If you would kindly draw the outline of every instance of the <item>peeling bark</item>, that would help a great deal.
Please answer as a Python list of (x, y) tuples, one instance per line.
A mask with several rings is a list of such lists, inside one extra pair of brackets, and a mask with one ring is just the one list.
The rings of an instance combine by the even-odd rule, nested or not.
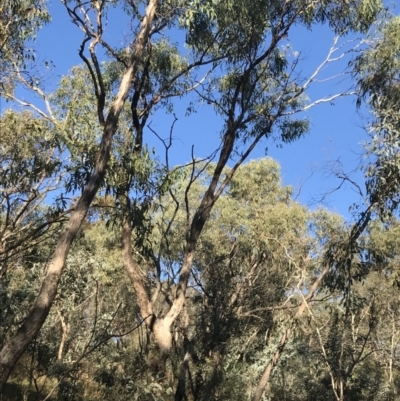
[(45, 321), (55, 298), (59, 282), (70, 248), (94, 198), (103, 180), (110, 154), (113, 135), (116, 131), (120, 114), (127, 98), (133, 77), (136, 73), (145, 46), (148, 40), (150, 29), (159, 0), (150, 0), (146, 9), (146, 14), (141, 23), (141, 27), (132, 50), (129, 66), (122, 77), (118, 93), (111, 107), (106, 121), (100, 146), (96, 159), (94, 171), (79, 200), (66, 226), (60, 236), (43, 281), (37, 298), (29, 314), (16, 334), (5, 344), (0, 353), (0, 392), (1, 392), (13, 368), (28, 346), (37, 335)]

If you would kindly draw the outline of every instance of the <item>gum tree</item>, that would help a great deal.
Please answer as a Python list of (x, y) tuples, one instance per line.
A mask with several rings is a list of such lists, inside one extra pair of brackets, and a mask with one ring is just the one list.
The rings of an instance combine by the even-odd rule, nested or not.
[[(328, 23), (336, 34), (366, 30), (374, 20), (380, 8), (380, 3), (371, 1), (301, 1), (285, 2), (253, 0), (250, 8), (248, 1), (186, 1), (160, 2), (152, 0), (138, 4), (131, 1), (111, 2), (95, 0), (88, 2), (62, 0), (69, 16), (84, 34), (79, 54), (87, 70), (94, 99), (89, 111), (96, 117), (96, 128), (89, 126), (86, 134), (100, 132), (99, 144), (91, 151), (96, 154), (84, 177), (82, 193), (74, 204), (55, 248), (37, 298), (19, 330), (4, 345), (0, 353), (0, 382), (2, 387), (16, 362), (41, 328), (53, 303), (68, 253), (95, 196), (102, 187), (113, 194), (117, 202), (122, 229), (122, 259), (137, 294), (141, 312), (160, 347), (168, 353), (172, 344), (171, 328), (183, 310), (189, 280), (199, 238), (215, 204), (228, 186), (238, 168), (264, 138), (286, 143), (300, 138), (308, 129), (308, 121), (294, 115), (320, 102), (329, 101), (343, 94), (321, 99), (313, 104), (307, 103), (305, 93), (323, 67), (334, 59), (335, 47), (329, 51), (328, 56), (314, 73), (302, 79), (298, 73), (300, 58), (287, 47), (282, 47), (294, 26), (312, 27), (319, 23)], [(134, 189), (138, 177), (131, 160), (145, 158), (144, 132), (149, 116), (162, 106), (170, 109), (172, 97), (181, 97), (190, 92), (195, 93), (200, 100), (214, 108), (222, 121), (219, 147), (213, 153), (216, 159), (207, 188), (200, 196), (201, 200), (192, 210), (187, 206), (187, 225), (175, 294), (164, 314), (157, 316), (153, 310), (153, 300), (160, 291), (161, 270), (156, 262), (156, 288), (152, 296), (147, 289), (147, 283), (140, 274), (140, 267), (133, 257), (131, 237), (138, 219), (138, 204), (149, 205), (150, 197), (138, 202)], [(125, 49), (117, 48), (105, 40), (107, 8), (112, 5), (122, 7), (133, 20), (133, 39)], [(46, 110), (42, 112), (37, 105), (17, 100), (11, 91), (6, 92), (7, 97), (32, 108), (57, 129), (61, 130), (72, 115), (56, 113), (49, 97), (37, 83), (24, 76), (22, 67), (13, 62), (13, 73), (23, 85), (35, 93), (45, 102)], [(131, 152), (113, 163), (114, 172), (126, 178), (123, 182), (107, 181), (107, 166), (112, 156), (113, 138), (119, 137), (118, 127), (122, 114), (129, 123), (129, 131), (121, 134), (120, 138), (126, 137), (125, 150)], [(184, 31), (189, 52), (183, 56), (172, 46), (158, 38), (159, 33), (165, 35), (178, 28)], [(114, 61), (114, 79), (107, 83), (99, 47)], [(230, 160), (233, 166), (225, 175), (225, 168)], [(82, 154), (87, 160), (87, 151), (83, 142)], [(165, 177), (171, 174), (167, 163)], [(160, 255), (155, 254), (155, 261), (160, 260)]]
[(67, 223), (60, 236), (40, 289), (38, 296), (30, 312), (17, 332), (3, 347), (0, 353), (0, 389), (4, 386), (15, 364), (41, 328), (48, 314), (55, 297), (58, 285), (70, 247), (88, 211), (90, 205), (103, 180), (110, 153), (112, 138), (117, 128), (119, 116), (129, 93), (131, 82), (136, 73), (143, 50), (148, 38), (157, 7), (157, 1), (150, 1), (147, 6), (145, 15), (142, 21), (137, 37), (134, 42), (127, 66), (121, 78), (119, 90), (103, 124), (104, 128), (102, 140), (97, 155), (93, 172)]

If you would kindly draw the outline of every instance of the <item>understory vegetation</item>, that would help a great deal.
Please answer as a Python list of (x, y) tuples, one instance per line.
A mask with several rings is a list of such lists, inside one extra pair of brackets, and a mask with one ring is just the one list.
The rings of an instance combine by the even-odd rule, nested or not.
[[(5, 0), (0, 6), (0, 93), (2, 104), (0, 122), (0, 400), (115, 401), (207, 401), (211, 400), (292, 401), (400, 401), (400, 225), (398, 210), (400, 199), (400, 20), (375, 0), (267, 0), (87, 0), (60, 0), (66, 17), (83, 32), (83, 42), (76, 44), (82, 64), (70, 66), (70, 72), (55, 82), (52, 92), (45, 92), (51, 61), (38, 61), (34, 39), (44, 24), (51, 24), (51, 8), (45, 0)], [(369, 110), (361, 182), (350, 176), (340, 177), (358, 189), (360, 201), (352, 205), (349, 219), (321, 207), (311, 209), (295, 199), (293, 187), (283, 185), (279, 164), (270, 157), (252, 159), (253, 150), (273, 143), (282, 148), (311, 131), (306, 110), (351, 94), (359, 107)], [(206, 155), (194, 156), (177, 166), (174, 153), (178, 118), (190, 124), (191, 114), (210, 108), (220, 126), (210, 126), (203, 140), (215, 145)], [(329, 26), (336, 38), (325, 59), (308, 77), (303, 75), (304, 56), (291, 48), (289, 37), (301, 28), (314, 31), (320, 26)], [(353, 89), (311, 101), (307, 94), (326, 68), (345, 57)], [(128, 32), (122, 42), (113, 36), (124, 19)]]

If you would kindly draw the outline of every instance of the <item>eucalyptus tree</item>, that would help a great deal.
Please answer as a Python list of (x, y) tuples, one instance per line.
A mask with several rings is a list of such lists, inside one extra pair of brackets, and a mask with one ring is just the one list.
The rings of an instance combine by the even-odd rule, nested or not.
[[(163, 317), (153, 314), (151, 297), (145, 290), (145, 281), (141, 278), (139, 266), (132, 257), (130, 236), (133, 229), (129, 218), (125, 220), (123, 234), (123, 260), (140, 297), (141, 312), (144, 317), (152, 316), (149, 325), (159, 345), (167, 351), (171, 348), (171, 328), (183, 309), (187, 287), (198, 241), (214, 205), (228, 185), (238, 168), (263, 138), (271, 138), (284, 143), (290, 142), (302, 136), (308, 129), (308, 120), (292, 118), (296, 113), (310, 106), (305, 103), (304, 93), (319, 71), (303, 81), (294, 78), (299, 59), (278, 47), (287, 37), (294, 25), (303, 25), (310, 28), (317, 22), (328, 21), (337, 33), (347, 30), (365, 30), (374, 19), (380, 7), (378, 3), (352, 6), (336, 3), (310, 3), (294, 2), (282, 4), (255, 1), (250, 8), (247, 1), (211, 4), (193, 3), (184, 22), (188, 28), (187, 43), (196, 55), (206, 51), (221, 57), (222, 75), (216, 72), (203, 84), (195, 89), (199, 97), (212, 106), (224, 120), (221, 132), (221, 140), (216, 162), (209, 185), (195, 211), (188, 210), (184, 257), (179, 272), (179, 278), (175, 296), (167, 313)], [(225, 176), (223, 172), (229, 160), (233, 161), (233, 167)], [(128, 195), (123, 203), (129, 207), (130, 202)], [(160, 282), (160, 268), (155, 266), (158, 278)], [(331, 61), (331, 52), (323, 64)]]
[[(349, 238), (343, 242), (343, 250), (347, 249), (343, 255), (333, 254), (338, 250), (337, 244), (326, 253), (329, 262), (321, 273), (320, 280), (315, 282), (314, 290), (318, 290), (322, 279), (326, 279), (330, 288), (340, 288), (348, 294), (352, 293), (350, 287), (354, 277), (362, 278), (368, 271), (358, 248), (357, 242), (371, 221), (376, 216), (386, 219), (398, 210), (399, 189), (398, 184), (399, 175), (398, 144), (398, 64), (399, 28), (398, 17), (383, 22), (378, 32), (378, 38), (371, 41), (370, 47), (361, 53), (354, 63), (354, 74), (358, 77), (359, 91), (359, 105), (364, 98), (370, 106), (373, 114), (373, 121), (370, 127), (371, 139), (366, 148), (366, 153), (369, 158), (369, 162), (365, 168), (367, 201), (357, 218), (357, 222), (349, 232)], [(288, 337), (284, 334), (281, 344), (265, 369), (263, 377), (265, 386), (287, 342)], [(346, 254), (360, 255), (357, 271), (346, 268)], [(254, 401), (261, 398), (261, 390), (255, 394)], [(306, 310), (299, 306), (300, 316)], [(315, 292), (311, 290), (307, 296), (312, 297)]]
[(0, 7), (0, 94), (3, 95), (12, 93), (17, 77), (16, 67), (24, 69), (24, 75), (26, 79), (32, 79), (32, 75), (29, 67), (35, 64), (35, 53), (33, 48), (29, 47), (29, 42), (33, 40), (42, 25), (49, 22), (50, 18), (46, 8), (46, 2), (43, 0), (4, 0)]
[(7, 267), (12, 265), (11, 259), (17, 263), (19, 252), (23, 249), (37, 247), (44, 236), (50, 235), (52, 224), (62, 218), (62, 214), (56, 204), (46, 208), (43, 204), (43, 200), (58, 188), (62, 179), (62, 171), (63, 165), (60, 155), (62, 147), (58, 142), (54, 131), (48, 122), (34, 117), (30, 112), (19, 113), (11, 111), (7, 111), (0, 120), (0, 129), (2, 134), (0, 140), (0, 165), (1, 183), (0, 196), (1, 212), (0, 257), (1, 265), (0, 276), (7, 276)]
[[(68, 211), (57, 202), (46, 204), (45, 199), (49, 197), (56, 197), (55, 192), (60, 190), (63, 177), (63, 161), (60, 157), (63, 147), (51, 125), (46, 121), (35, 116), (31, 112), (25, 111), (21, 113), (8, 110), (0, 119), (0, 226), (0, 277), (1, 317), (0, 342), (2, 347), (21, 320), (25, 317), (27, 302), (33, 302), (31, 297), (37, 289), (36, 284), (40, 276), (36, 267), (47, 260), (50, 247), (54, 245), (53, 238), (57, 236)], [(22, 267), (30, 272), (28, 282), (19, 281)]]
[[(157, 7), (157, 1), (150, 1), (146, 9), (146, 13), (141, 23), (139, 32), (134, 42), (129, 60), (121, 79), (121, 83), (116, 97), (105, 120), (101, 121), (104, 128), (103, 135), (93, 172), (66, 225), (60, 236), (37, 298), (29, 314), (18, 331), (9, 341), (5, 343), (0, 353), (0, 389), (4, 386), (14, 366), (32, 340), (37, 335), (45, 320), (56, 295), (57, 288), (69, 249), (88, 211), (90, 205), (103, 179), (109, 157), (112, 138), (117, 128), (118, 119), (129, 92), (132, 79), (135, 75), (138, 68), (138, 62), (143, 54), (143, 50), (148, 38)], [(101, 96), (98, 97), (100, 107), (101, 105)]]
[[(181, 397), (208, 399), (218, 395), (222, 399), (245, 399), (249, 397), (263, 359), (266, 337), (271, 342), (297, 297), (297, 287), (313, 271), (308, 253), (313, 241), (307, 234), (308, 211), (291, 200), (291, 188), (281, 186), (278, 165), (270, 159), (261, 159), (241, 166), (214, 209), (199, 242), (184, 310), (173, 328), (174, 345), (167, 362), (144, 330), (132, 331), (140, 322), (140, 303), (121, 266), (119, 255), (119, 226), (114, 200), (95, 199), (93, 211), (109, 222), (95, 221), (85, 223), (66, 262), (76, 267), (66, 270), (61, 279), (60, 290), (44, 326), (19, 363), (14, 378), (17, 383), (31, 382), (31, 386), (20, 386), (25, 392), (34, 390), (43, 396), (58, 394), (58, 398), (77, 399), (77, 388), (89, 400), (108, 398), (122, 400), (148, 393), (155, 397), (170, 399)], [(213, 167), (198, 163), (195, 171), (200, 174), (185, 197), (187, 183), (190, 179), (191, 166), (172, 184), (171, 193), (165, 193), (151, 210), (145, 211), (141, 228), (137, 227), (133, 235), (134, 257), (150, 291), (156, 289), (155, 269), (151, 268), (152, 250), (158, 250), (162, 239), (160, 262), (162, 270), (161, 295), (152, 305), (158, 317), (167, 312), (176, 287), (176, 275), (182, 259), (182, 242), (187, 221), (185, 208), (176, 210), (176, 200), (184, 204), (186, 196), (190, 207), (194, 209), (210, 178)], [(10, 300), (27, 293), (26, 297), (13, 307), (19, 317), (39, 283), (31, 277), (46, 266), (42, 262), (13, 276), (9, 288)], [(186, 363), (180, 366), (181, 358), (186, 355)], [(166, 234), (165, 228), (169, 221), (171, 226)], [(28, 292), (27, 283), (35, 288)]]
[[(48, 122), (37, 118), (28, 112), (20, 113), (7, 111), (0, 120), (2, 136), (0, 141), (1, 179), (0, 197), (1, 201), (0, 221), (1, 233), (0, 270), (0, 290), (2, 302), (1, 315), (2, 321), (0, 339), (2, 347), (13, 333), (15, 329), (25, 317), (26, 311), (32, 304), (32, 295), (38, 290), (37, 285), (40, 281), (42, 270), (37, 268), (48, 260), (50, 250), (54, 245), (54, 237), (57, 237), (69, 211), (56, 195), (63, 183), (64, 165), (61, 155), (63, 147), (58, 141), (54, 131)], [(22, 271), (29, 271), (26, 282), (20, 282)], [(52, 204), (45, 202), (49, 197), (55, 200)]]
[[(306, 232), (309, 215), (306, 209), (291, 200), (291, 188), (281, 186), (278, 166), (271, 159), (260, 159), (241, 166), (213, 210), (198, 245), (199, 252), (194, 261), (192, 284), (198, 292), (197, 320), (194, 331), (189, 327), (186, 332), (193, 343), (194, 350), (193, 355), (197, 360), (193, 368), (201, 372), (202, 381), (197, 390), (199, 399), (204, 400), (218, 397), (222, 399), (249, 399), (259, 372), (259, 366), (265, 355), (265, 349), (275, 336), (297, 296), (297, 289), (313, 269), (309, 254), (312, 241)], [(193, 313), (189, 313), (189, 320), (193, 321)]]
[[(365, 31), (374, 20), (380, 8), (380, 3), (373, 1), (324, 1), (265, 2), (260, 0), (249, 1), (183, 1), (161, 2), (150, 0), (139, 5), (131, 1), (111, 2), (95, 0), (88, 2), (62, 0), (69, 16), (85, 35), (78, 52), (90, 76), (88, 82), (95, 96), (88, 112), (95, 114), (97, 121), (83, 135), (79, 132), (82, 127), (76, 126), (69, 144), (81, 146), (82, 156), (81, 182), (82, 194), (73, 206), (68, 221), (60, 235), (36, 301), (19, 330), (4, 345), (0, 353), (0, 384), (4, 384), (16, 362), (41, 328), (52, 305), (70, 248), (96, 194), (101, 188), (114, 195), (122, 229), (122, 258), (136, 291), (141, 312), (160, 347), (168, 353), (172, 345), (171, 329), (183, 310), (197, 245), (215, 204), (227, 188), (238, 168), (264, 138), (273, 138), (283, 144), (299, 138), (308, 130), (308, 120), (293, 116), (313, 105), (308, 103), (304, 94), (323, 66), (332, 61), (333, 48), (318, 70), (304, 79), (298, 78), (298, 69), (301, 64), (297, 54), (282, 46), (295, 26), (311, 28), (318, 23), (328, 23), (337, 35), (351, 30)], [(207, 187), (200, 196), (200, 202), (192, 209), (187, 206), (185, 235), (175, 294), (164, 314), (157, 316), (153, 309), (154, 300), (161, 292), (160, 254), (154, 252), (152, 265), (156, 273), (156, 289), (151, 295), (147, 289), (147, 278), (142, 277), (139, 265), (132, 255), (132, 231), (140, 226), (138, 217), (152, 204), (151, 188), (148, 196), (141, 199), (146, 185), (138, 179), (134, 159), (147, 161), (149, 154), (144, 144), (144, 131), (149, 117), (158, 107), (171, 108), (171, 98), (185, 95), (192, 91), (222, 117), (220, 145), (213, 153), (216, 159)], [(108, 43), (105, 35), (108, 7), (113, 5), (121, 6), (134, 21), (133, 38), (123, 50)], [(44, 112), (31, 103), (36, 112), (61, 131), (63, 124), (74, 123), (69, 113), (57, 115), (46, 93), (34, 82), (25, 79), (20, 66), (14, 64), (15, 73), (23, 84), (44, 99), (47, 108)], [(188, 54), (180, 55), (177, 47), (157, 37), (179, 27), (184, 30)], [(167, 191), (173, 176), (167, 164), (154, 188), (162, 193)], [(113, 61), (114, 80), (106, 83), (105, 74), (106, 64), (101, 63), (100, 46)], [(123, 114), (129, 122), (129, 131), (119, 133), (117, 128)], [(229, 159), (234, 166), (224, 174)], [(185, 192), (189, 191), (194, 181), (190, 180)], [(113, 153), (113, 138), (118, 150)], [(199, 79), (199, 74), (205, 70), (205, 77)], [(112, 158), (108, 177), (107, 167)], [(94, 133), (90, 140), (87, 132)], [(319, 100), (327, 101), (333, 97)]]
[(335, 400), (351, 399), (368, 400), (395, 399), (398, 392), (398, 384), (394, 378), (398, 376), (397, 357), (399, 348), (398, 341), (399, 337), (398, 320), (394, 311), (398, 311), (398, 288), (396, 282), (398, 275), (398, 253), (397, 249), (398, 235), (398, 220), (392, 219), (383, 223), (376, 219), (370, 223), (366, 232), (359, 241), (360, 253), (364, 253), (367, 271), (359, 282), (357, 277), (359, 266), (353, 265), (354, 282), (351, 287), (352, 304), (343, 304), (342, 291), (334, 290), (330, 292), (330, 301), (317, 309), (309, 310), (309, 332), (311, 337), (308, 341), (311, 353), (310, 358), (318, 358), (320, 370), (325, 372), (325, 382)]
[(367, 179), (366, 188), (371, 204), (379, 204), (378, 211), (384, 217), (398, 208), (400, 192), (399, 183), (400, 172), (399, 145), (399, 116), (397, 111), (399, 103), (400, 31), (400, 21), (397, 16), (388, 21), (384, 21), (378, 32), (378, 37), (371, 41), (370, 47), (358, 57), (354, 65), (354, 73), (358, 79), (359, 89), (359, 105), (363, 99), (370, 108), (373, 116), (369, 129), (371, 139), (366, 150), (371, 161), (365, 171)]

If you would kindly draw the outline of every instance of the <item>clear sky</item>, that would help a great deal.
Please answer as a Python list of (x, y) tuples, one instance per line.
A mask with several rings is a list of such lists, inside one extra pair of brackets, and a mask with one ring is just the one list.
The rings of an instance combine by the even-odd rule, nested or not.
[[(268, 155), (277, 160), (281, 165), (284, 184), (293, 186), (300, 202), (316, 207), (323, 195), (339, 185), (340, 181), (330, 175), (331, 165), (341, 163), (345, 172), (352, 172), (360, 163), (360, 156), (362, 152), (362, 142), (367, 140), (368, 136), (362, 126), (366, 124), (367, 111), (363, 110), (364, 119), (356, 108), (354, 95), (335, 100), (334, 104), (327, 103), (316, 106), (304, 114), (311, 119), (311, 131), (304, 138), (278, 149), (273, 142), (264, 141), (249, 158), (254, 159)], [(70, 22), (67, 12), (60, 1), (54, 0), (49, 5), (52, 22), (41, 30), (34, 46), (37, 50), (39, 60), (50, 60), (55, 64), (45, 82), (47, 92), (54, 89), (60, 77), (68, 72), (72, 66), (82, 63), (77, 52), (84, 34)], [(194, 155), (200, 158), (209, 154), (215, 149), (222, 126), (222, 122), (209, 107), (199, 105), (197, 113), (185, 118), (186, 99), (184, 104), (176, 102), (176, 113), (178, 120), (174, 132), (174, 148), (171, 160), (173, 164), (181, 164), (189, 161), (191, 157), (191, 148), (194, 143)], [(334, 35), (327, 26), (319, 26), (310, 31), (298, 27), (288, 37), (293, 50), (299, 51), (303, 60), (301, 73), (305, 78), (324, 60), (332, 44)], [(315, 83), (308, 94), (311, 101), (350, 89), (352, 84), (349, 77), (342, 76), (323, 83)], [(348, 217), (348, 207), (359, 198), (350, 185), (346, 184), (342, 188), (325, 199), (325, 206)], [(109, 13), (106, 39), (120, 46), (128, 30), (125, 17), (117, 10), (113, 10)], [(173, 117), (169, 115), (156, 113), (152, 121), (152, 126), (162, 136), (167, 136)], [(345, 70), (350, 59), (348, 57), (327, 67), (321, 74), (325, 78), (337, 74)], [(147, 131), (147, 141), (153, 146), (158, 146), (154, 135)], [(353, 173), (352, 178), (363, 184), (362, 177), (359, 173)], [(352, 36), (344, 38), (341, 42), (356, 38)], [(8, 106), (3, 103), (2, 110)]]

